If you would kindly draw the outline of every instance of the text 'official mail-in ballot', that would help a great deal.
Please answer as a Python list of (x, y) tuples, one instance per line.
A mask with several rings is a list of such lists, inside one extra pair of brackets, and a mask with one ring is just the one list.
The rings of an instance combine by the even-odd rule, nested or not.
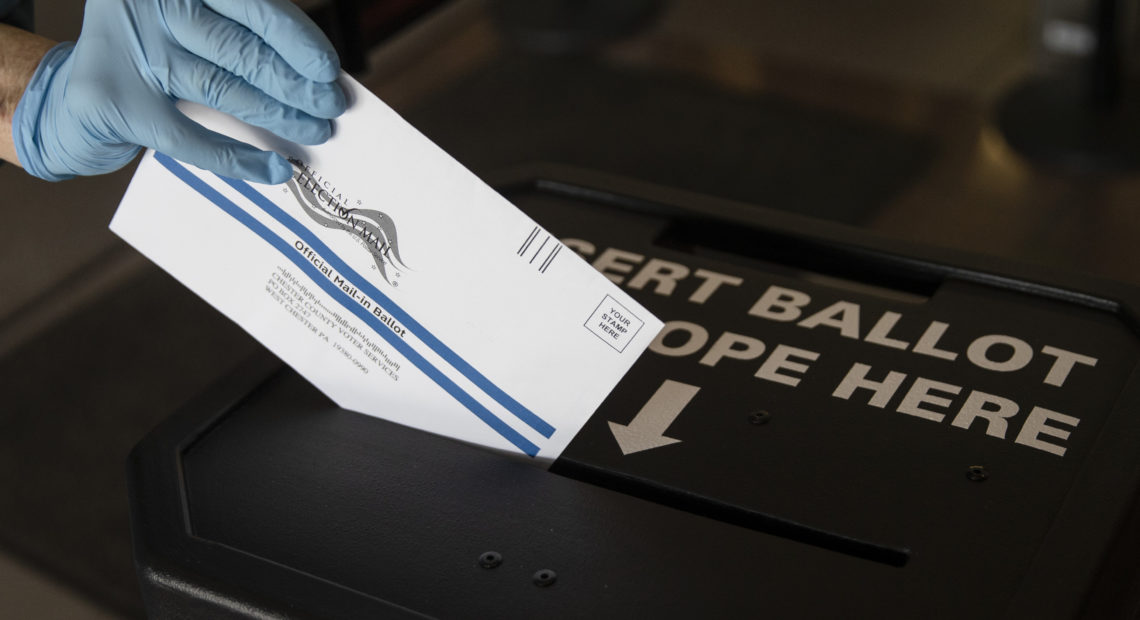
[(324, 145), (309, 147), (288, 143), (207, 108), (187, 106), (186, 113), (210, 128), (286, 156), (294, 166), (294, 178), (282, 185), (262, 185), (221, 177), (154, 152), (146, 153), (110, 225), (113, 231), (237, 323), (343, 407), (457, 439), (546, 461), (556, 458), (659, 331), (662, 322), (417, 131), (350, 77), (341, 78), (352, 105), (336, 123), (334, 137)]

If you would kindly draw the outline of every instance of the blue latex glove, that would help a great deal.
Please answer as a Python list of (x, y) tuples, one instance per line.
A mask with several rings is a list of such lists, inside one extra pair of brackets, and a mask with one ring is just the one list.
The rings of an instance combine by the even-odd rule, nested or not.
[(205, 129), (180, 113), (173, 105), (178, 98), (208, 105), (295, 142), (319, 145), (331, 136), (330, 120), (345, 111), (345, 96), (336, 82), (340, 65), (333, 48), (316, 26), (289, 0), (87, 0), (79, 42), (59, 44), (45, 55), (14, 112), (13, 131), (18, 159), (29, 173), (50, 181), (117, 170), (132, 160), (142, 145), (222, 175), (259, 182), (282, 183), (293, 174), (286, 159)]

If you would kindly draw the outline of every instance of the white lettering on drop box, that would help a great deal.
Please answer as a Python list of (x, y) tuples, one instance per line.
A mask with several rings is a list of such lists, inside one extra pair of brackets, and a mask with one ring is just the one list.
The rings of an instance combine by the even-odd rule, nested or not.
[(151, 151), (144, 156), (111, 224), (113, 231), (243, 328), (342, 407), (503, 452), (529, 456), (544, 464), (557, 457), (654, 338), (663, 324), (601, 274), (422, 135), (350, 77), (341, 76), (351, 107), (335, 124), (335, 136), (323, 146), (298, 146), (199, 105), (182, 105), (186, 114), (209, 128), (286, 156), (295, 167), (292, 180), (277, 186), (249, 183), (213, 174)]

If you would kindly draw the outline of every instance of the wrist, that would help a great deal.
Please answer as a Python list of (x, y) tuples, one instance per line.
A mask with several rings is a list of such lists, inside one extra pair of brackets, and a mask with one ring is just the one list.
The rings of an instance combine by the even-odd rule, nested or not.
[(76, 175), (63, 171), (53, 170), (48, 157), (48, 143), (55, 140), (55, 136), (47, 135), (41, 131), (43, 117), (47, 114), (52, 100), (50, 96), (52, 85), (59, 77), (74, 46), (70, 41), (55, 45), (46, 51), (32, 74), (12, 116), (11, 128), (14, 147), (18, 161), (31, 175), (50, 181), (66, 180)]
[(56, 43), (52, 40), (15, 28), (0, 24), (0, 159), (19, 164), (12, 138), (12, 122), (15, 111), (22, 96), (44, 56)]

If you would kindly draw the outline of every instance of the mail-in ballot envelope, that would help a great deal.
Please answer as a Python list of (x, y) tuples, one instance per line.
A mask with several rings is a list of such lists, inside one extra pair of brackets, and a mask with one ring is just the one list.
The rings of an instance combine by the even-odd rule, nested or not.
[(205, 108), (186, 107), (187, 114), (210, 128), (288, 157), (294, 168), (293, 178), (283, 185), (261, 185), (219, 176), (154, 152), (146, 153), (110, 225), (113, 231), (237, 323), (342, 407), (428, 431), (545, 462), (556, 458), (659, 331), (663, 324), (559, 241), (555, 233), (543, 229), (417, 131), (350, 77), (341, 78), (352, 105), (335, 123), (335, 136), (323, 146), (297, 146)]

